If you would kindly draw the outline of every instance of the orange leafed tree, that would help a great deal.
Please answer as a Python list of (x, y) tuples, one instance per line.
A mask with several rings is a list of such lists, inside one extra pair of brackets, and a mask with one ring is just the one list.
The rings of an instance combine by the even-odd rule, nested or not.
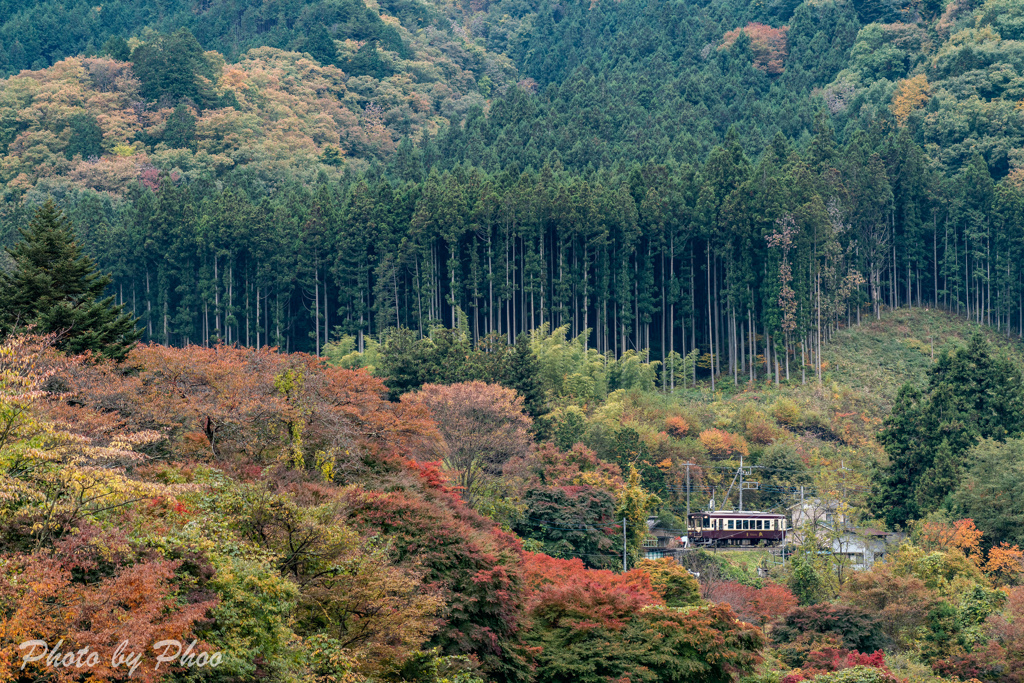
[(784, 66), (784, 62), (788, 54), (787, 35), (788, 27), (774, 28), (764, 24), (753, 22), (744, 27), (726, 32), (723, 36), (723, 42), (718, 49), (728, 49), (733, 46), (741, 33), (745, 33), (750, 40), (750, 46), (754, 56), (754, 66), (773, 75), (782, 73)]
[(924, 74), (919, 74), (911, 78), (905, 79), (899, 82), (890, 107), (890, 110), (900, 128), (906, 125), (912, 112), (927, 103), (930, 97), (930, 87), (927, 78)]
[(741, 436), (714, 428), (700, 432), (699, 438), (701, 442), (711, 455), (715, 457), (736, 457), (740, 455), (749, 456), (749, 449), (745, 439)]
[(665, 422), (665, 431), (670, 435), (679, 438), (686, 437), (690, 429), (690, 426), (686, 419), (680, 416), (669, 416)]
[(221, 346), (213, 348), (142, 345), (133, 350), (126, 362), (138, 370), (128, 376), (112, 365), (75, 365), (62, 375), (82, 416), (88, 411), (114, 412), (127, 427), (159, 430), (169, 438), (166, 443), (180, 455), (197, 458), (240, 459), (265, 464), (279, 460), (300, 467), (316, 461), (337, 480), (364, 468), (367, 459), (408, 458), (437, 436), (426, 408), (417, 405), (389, 403), (382, 381), (362, 371), (330, 367), (317, 358), (303, 354), (284, 355), (272, 350)]
[(559, 451), (556, 445), (549, 442), (533, 449), (525, 455), (512, 458), (504, 465), (503, 474), (505, 481), (520, 490), (546, 486), (580, 486), (587, 485), (603, 489), (615, 494), (623, 487), (624, 483), (619, 466), (602, 460), (593, 451), (582, 444), (576, 444), (567, 452)]
[(1017, 581), (1024, 572), (1024, 551), (1020, 550), (1018, 546), (1003, 542), (989, 550), (987, 561), (983, 568), (986, 573), (1000, 581), (1012, 583)]
[(972, 519), (962, 519), (954, 522), (950, 525), (937, 522), (923, 522), (916, 528), (917, 544), (925, 550), (947, 550), (955, 548), (960, 550), (967, 556), (980, 565), (982, 558), (982, 552), (980, 546), (983, 532), (977, 528)]
[[(125, 667), (113, 667), (112, 655), (122, 642), (128, 641), (127, 651), (143, 654), (143, 663), (135, 672), (131, 680), (154, 681), (165, 678), (169, 669), (155, 670), (154, 643), (164, 640), (192, 641), (194, 627), (217, 602), (213, 600), (183, 601), (184, 577), (180, 574), (180, 562), (136, 557), (125, 538), (116, 532), (100, 532), (94, 527), (84, 527), (80, 534), (61, 540), (53, 550), (7, 557), (0, 579), (0, 680), (39, 680), (66, 681), (87, 679), (99, 683), (128, 679)], [(50, 649), (63, 639), (60, 652), (73, 654), (83, 648), (99, 654), (98, 661), (89, 668), (59, 668), (48, 665), (45, 659), (27, 663), (25, 671), (18, 671), (29, 651), (18, 649), (21, 642), (42, 639)], [(201, 642), (197, 651), (208, 650)], [(96, 577), (89, 582), (82, 577)], [(40, 646), (34, 654), (43, 653)]]
[(608, 570), (587, 569), (580, 559), (557, 559), (542, 554), (524, 553), (524, 578), (528, 592), (528, 607), (535, 616), (550, 624), (570, 625), (574, 628), (601, 626), (617, 630), (645, 606), (665, 604), (652, 584), (650, 577), (644, 570), (634, 570), (621, 575)]
[(442, 438), (437, 453), (452, 472), (468, 500), (472, 500), (476, 487), (487, 478), (500, 474), (504, 464), (513, 458), (523, 456), (529, 451), (532, 441), (530, 434), (531, 420), (523, 412), (523, 399), (513, 390), (494, 384), (474, 381), (449, 385), (426, 384), (418, 393), (403, 395), (401, 405), (408, 409), (427, 408), (435, 421)]
[(740, 619), (759, 626), (763, 628), (768, 622), (784, 614), (797, 605), (797, 598), (784, 586), (769, 582), (761, 589), (732, 582), (722, 582), (714, 585), (710, 598), (716, 602), (729, 604)]

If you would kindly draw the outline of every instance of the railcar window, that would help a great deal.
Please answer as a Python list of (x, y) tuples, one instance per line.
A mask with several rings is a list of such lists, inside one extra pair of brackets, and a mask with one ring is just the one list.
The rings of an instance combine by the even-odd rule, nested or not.
[(762, 520), (757, 520), (756, 525), (758, 530), (761, 530), (762, 528)]
[(727, 523), (727, 528), (730, 530), (734, 529), (734, 520), (730, 519)]

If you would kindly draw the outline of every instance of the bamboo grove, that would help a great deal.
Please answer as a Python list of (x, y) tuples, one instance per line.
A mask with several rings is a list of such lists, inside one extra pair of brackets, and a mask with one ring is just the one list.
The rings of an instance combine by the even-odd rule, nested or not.
[(713, 150), (703, 164), (621, 165), (598, 172), (566, 172), (556, 158), (539, 169), (485, 171), (467, 164), (424, 170), (427, 153), (404, 144), (389, 165), (333, 182), (324, 177), (312, 187), (283, 184), (275, 189), (164, 181), (154, 189), (140, 186), (116, 205), (103, 195), (84, 193), (67, 210), (84, 245), (113, 277), (113, 292), (142, 323), (145, 339), (172, 345), (224, 343), (320, 352), (326, 342), (344, 334), (377, 337), (398, 326), (425, 335), (435, 326), (462, 328), (475, 341), (494, 333), (511, 341), (522, 331), (567, 325), (572, 336), (587, 332), (589, 346), (617, 358), (629, 350), (675, 369), (678, 359), (698, 349), (704, 375), (712, 365), (718, 378), (792, 377), (820, 368), (819, 346), (837, 326), (853, 324), (888, 307), (938, 306), (1014, 335), (1022, 332), (1024, 191), (1010, 182), (994, 182), (980, 156), (949, 178), (933, 170), (905, 131), (859, 132), (841, 147), (823, 117), (804, 152), (780, 137), (755, 161), (748, 157), (734, 134)]

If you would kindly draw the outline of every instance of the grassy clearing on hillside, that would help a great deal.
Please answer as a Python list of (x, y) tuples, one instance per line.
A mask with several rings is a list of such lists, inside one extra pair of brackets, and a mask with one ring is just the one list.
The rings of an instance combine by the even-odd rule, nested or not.
[(757, 576), (757, 567), (764, 565), (772, 566), (772, 560), (768, 557), (770, 553), (766, 550), (717, 550), (717, 554), (735, 567), (741, 568), (746, 574), (752, 577)]
[(900, 387), (907, 382), (923, 387), (928, 381), (927, 372), (942, 350), (964, 343), (979, 329), (993, 345), (1005, 351), (1019, 364), (1024, 365), (1024, 346), (1016, 336), (1008, 337), (991, 327), (981, 326), (954, 315), (935, 309), (905, 308), (884, 312), (881, 320), (862, 318), (862, 323), (839, 331), (823, 351), (827, 382), (849, 387), (880, 399), (888, 410)]

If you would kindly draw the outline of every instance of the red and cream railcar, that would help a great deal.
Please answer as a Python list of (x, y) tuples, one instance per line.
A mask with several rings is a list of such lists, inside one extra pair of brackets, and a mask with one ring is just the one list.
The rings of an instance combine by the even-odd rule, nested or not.
[(785, 540), (786, 526), (786, 516), (779, 514), (760, 512), (721, 511), (713, 512), (705, 512), (690, 513), (688, 521), (688, 537), (691, 542), (713, 545), (740, 545), (744, 546), (764, 544), (769, 545), (781, 544)]

